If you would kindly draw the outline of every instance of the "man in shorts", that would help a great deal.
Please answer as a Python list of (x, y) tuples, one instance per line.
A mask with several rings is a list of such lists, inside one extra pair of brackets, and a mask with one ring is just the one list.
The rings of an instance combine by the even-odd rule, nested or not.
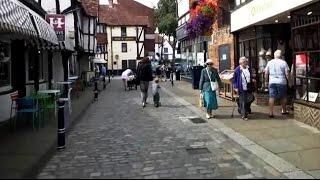
[(274, 113), (273, 115), (274, 107), (274, 103), (275, 99), (281, 99), (282, 109), (282, 113), (283, 115), (288, 114), (287, 107), (286, 109), (287, 101), (287, 85), (289, 77), (289, 72), (290, 70), (288, 65), (287, 62), (281, 59), (282, 55), (281, 49), (274, 52), (274, 59), (268, 62), (267, 67), (266, 65), (265, 72), (266, 82), (269, 82), (269, 97), (270, 95), (269, 101), (270, 111), (269, 116), (270, 118), (274, 118)]

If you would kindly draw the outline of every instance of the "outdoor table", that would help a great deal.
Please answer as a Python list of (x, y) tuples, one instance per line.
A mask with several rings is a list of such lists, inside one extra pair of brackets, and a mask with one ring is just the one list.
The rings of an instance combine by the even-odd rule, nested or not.
[(38, 93), (45, 94), (54, 94), (55, 96), (62, 91), (58, 90), (41, 90), (39, 91), (38, 92)]
[(77, 80), (78, 78), (78, 76), (73, 76), (68, 78), (70, 80)]

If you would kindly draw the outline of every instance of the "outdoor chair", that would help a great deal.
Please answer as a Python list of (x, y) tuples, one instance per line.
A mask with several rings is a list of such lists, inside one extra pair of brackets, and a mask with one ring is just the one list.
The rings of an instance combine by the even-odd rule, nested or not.
[(19, 98), (19, 94), (18, 91), (13, 92), (11, 95), (10, 93), (11, 103), (10, 118), (11, 120), (12, 116), (12, 112), (14, 108), (16, 111), (17, 108), (16, 104), (16, 100)]
[(15, 114), (16, 114), (17, 108), (16, 100), (19, 98), (19, 94), (18, 91), (13, 92), (11, 95), (10, 93), (11, 103), (10, 115), (9, 124), (10, 128), (12, 128), (13, 122), (12, 116), (13, 110), (15, 110)]
[[(35, 125), (36, 119), (38, 122), (38, 127), (39, 129), (41, 119), (39, 116), (39, 115), (41, 111), (39, 107), (38, 108), (37, 100), (33, 98), (20, 98), (16, 100), (17, 108), (17, 119), (20, 114), (32, 114), (32, 119), (33, 129), (35, 129)], [(16, 129), (16, 120), (14, 120), (14, 129)]]

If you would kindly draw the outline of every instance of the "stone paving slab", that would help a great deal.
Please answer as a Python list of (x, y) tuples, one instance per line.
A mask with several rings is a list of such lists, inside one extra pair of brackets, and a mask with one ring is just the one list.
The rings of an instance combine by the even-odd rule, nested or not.
[[(242, 147), (219, 130), (222, 125), (217, 122), (216, 126), (212, 126), (211, 122), (202, 124), (196, 124), (186, 120), (189, 116), (203, 118), (203, 112), (195, 110), (192, 105), (185, 105), (181, 99), (176, 99), (166, 93), (161, 94), (162, 107), (154, 108), (150, 98), (146, 108), (141, 107), (139, 91), (132, 91), (124, 92), (120, 81), (111, 85), (111, 90), (101, 94), (99, 102), (92, 104), (78, 124), (74, 126), (67, 140), (67, 148), (61, 152), (57, 152), (42, 170), (37, 177), (46, 179), (55, 178), (113, 178), (131, 179), (138, 178), (185, 178), (190, 179), (209, 178), (286, 178), (283, 174), (274, 169), (259, 158)], [(208, 148), (205, 152), (196, 148)]]
[[(304, 151), (307, 156), (319, 157), (311, 149), (318, 148), (320, 141), (319, 130), (318, 130), (300, 122), (294, 120), (292, 115), (288, 117), (281, 116), (279, 111), (276, 111), (276, 119), (271, 120), (267, 118), (268, 111), (267, 107), (253, 106), (253, 114), (248, 122), (244, 122), (240, 120), (240, 116), (237, 115), (232, 119), (227, 115), (232, 113), (232, 102), (221, 99), (219, 101), (222, 108), (215, 112), (217, 119), (228, 127), (242, 135), (243, 135), (255, 143), (260, 145), (266, 149), (270, 150), (273, 155), (280, 155), (276, 153), (280, 153), (284, 155), (282, 157), (287, 162), (293, 163), (293, 167), (295, 166), (300, 168), (306, 172), (308, 172), (310, 166), (315, 167), (314, 171), (319, 170), (320, 166), (315, 163), (318, 160), (313, 160), (309, 161), (305, 159), (299, 160)], [(184, 82), (179, 82), (173, 87), (166, 85), (166, 88), (177, 96), (181, 97), (189, 103), (196, 102), (192, 105), (197, 106), (198, 92), (199, 91), (191, 89), (191, 84)], [(283, 171), (290, 171), (297, 172), (297, 170), (279, 167), (278, 170)], [(286, 141), (287, 148), (285, 144), (278, 144)], [(301, 171), (295, 174), (301, 174)], [(272, 163), (271, 159), (269, 163)]]

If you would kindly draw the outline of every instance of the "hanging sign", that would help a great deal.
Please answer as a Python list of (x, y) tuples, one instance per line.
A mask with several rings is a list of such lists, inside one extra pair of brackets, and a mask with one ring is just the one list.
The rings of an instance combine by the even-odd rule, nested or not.
[(46, 15), (46, 20), (51, 26), (54, 30), (55, 31), (59, 41), (65, 41), (65, 16), (60, 14), (50, 14)]

